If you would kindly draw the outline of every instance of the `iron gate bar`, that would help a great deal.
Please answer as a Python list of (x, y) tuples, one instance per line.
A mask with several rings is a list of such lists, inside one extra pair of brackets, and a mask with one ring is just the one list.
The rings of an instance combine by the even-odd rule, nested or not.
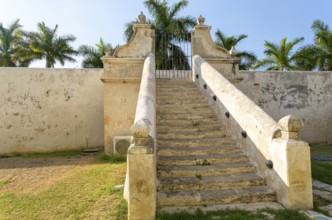
[(158, 32), (156, 38), (156, 78), (166, 78), (187, 79), (192, 77), (191, 68), (192, 64), (191, 45), (191, 33), (184, 33), (174, 34)]

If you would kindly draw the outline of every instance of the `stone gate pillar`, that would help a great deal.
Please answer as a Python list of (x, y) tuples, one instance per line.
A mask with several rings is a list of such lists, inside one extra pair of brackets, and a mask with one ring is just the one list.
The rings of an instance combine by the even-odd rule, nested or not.
[(101, 58), (104, 66), (104, 72), (101, 78), (104, 84), (104, 149), (106, 154), (113, 154), (113, 136), (126, 136), (130, 135), (130, 129), (134, 121), (140, 83), (145, 58), (151, 51), (154, 55), (155, 42), (154, 44), (155, 36), (154, 31), (150, 25), (146, 24), (144, 15), (142, 12), (138, 17), (138, 21), (133, 25), (134, 31), (133, 37), (129, 43), (120, 47), (114, 52), (113, 56), (105, 56)]
[[(199, 55), (204, 59), (219, 72), (225, 77), (231, 81), (234, 82), (238, 81), (239, 75), (238, 77), (238, 72), (240, 60), (236, 55), (236, 51), (234, 47), (232, 50), (228, 51), (224, 48), (217, 46), (213, 41), (210, 34), (211, 27), (204, 24), (205, 18), (201, 16), (197, 19), (197, 24), (194, 28), (192, 32), (192, 56)], [(195, 75), (194, 78), (195, 81)]]

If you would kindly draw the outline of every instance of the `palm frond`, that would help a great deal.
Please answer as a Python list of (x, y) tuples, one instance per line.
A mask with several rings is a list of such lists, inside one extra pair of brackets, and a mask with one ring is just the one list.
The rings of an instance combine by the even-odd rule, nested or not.
[(276, 68), (277, 66), (275, 64), (275, 60), (271, 59), (265, 59), (258, 61), (253, 67), (253, 69), (255, 69), (267, 67), (267, 69), (272, 68)]
[(186, 0), (181, 0), (181, 1), (173, 5), (169, 8), (169, 16), (170, 18), (174, 18), (179, 11), (183, 9), (188, 5), (188, 1)]
[(240, 59), (240, 64), (239, 69), (242, 70), (249, 70), (257, 61), (257, 55), (252, 52), (244, 51), (240, 51), (239, 53), (238, 51), (237, 57), (241, 58)]
[(329, 29), (328, 25), (326, 25), (323, 21), (319, 20), (314, 20), (311, 26), (311, 28), (314, 32), (316, 34), (323, 31), (329, 31)]

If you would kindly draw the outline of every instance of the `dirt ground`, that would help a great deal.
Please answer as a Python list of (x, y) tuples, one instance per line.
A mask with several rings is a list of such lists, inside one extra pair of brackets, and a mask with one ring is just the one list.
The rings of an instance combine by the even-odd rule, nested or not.
[(63, 157), (34, 158), (22, 158), (18, 157), (8, 158), (0, 158), (0, 181), (7, 183), (0, 187), (0, 192), (20, 192), (24, 194), (27, 193), (37, 193), (54, 185), (70, 175), (70, 171), (77, 166), (81, 167), (94, 164), (96, 160), (96, 155), (92, 154), (87, 154), (85, 155)]

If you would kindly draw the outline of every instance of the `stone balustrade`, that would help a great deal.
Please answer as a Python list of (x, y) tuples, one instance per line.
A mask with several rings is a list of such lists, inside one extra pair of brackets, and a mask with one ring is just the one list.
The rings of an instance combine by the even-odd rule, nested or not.
[(127, 155), (127, 172), (124, 195), (128, 203), (128, 219), (154, 219), (156, 208), (156, 159), (155, 155), (156, 137), (156, 89), (155, 66), (155, 57), (151, 52), (145, 60), (143, 70), (137, 104), (135, 118), (133, 126), (131, 128), (132, 142)]
[(276, 191), (278, 201), (288, 208), (303, 209), (309, 209), (313, 207), (312, 200), (311, 167), (310, 166), (310, 149), (308, 143), (299, 140), (299, 133), (303, 128), (303, 123), (292, 116), (287, 116), (281, 119), (278, 123), (267, 114), (258, 106), (231, 83), (223, 74), (219, 72), (203, 58), (196, 54), (193, 58), (193, 71), (195, 82), (211, 104), (218, 113), (220, 118), (226, 122), (228, 129), (234, 137), (240, 140), (240, 145), (249, 157), (257, 166), (259, 174), (266, 179), (268, 185)]

